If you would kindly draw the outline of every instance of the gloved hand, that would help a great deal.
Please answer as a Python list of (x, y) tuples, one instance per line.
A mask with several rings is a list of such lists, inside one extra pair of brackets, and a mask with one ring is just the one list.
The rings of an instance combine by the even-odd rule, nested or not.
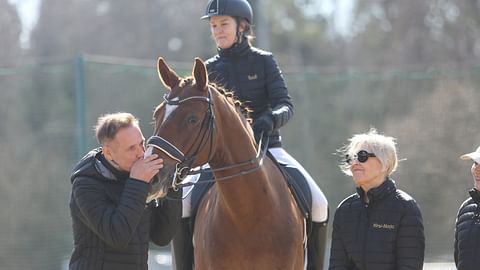
[(258, 135), (263, 132), (263, 136), (266, 136), (270, 134), (274, 127), (273, 119), (273, 115), (269, 112), (268, 112), (259, 117), (258, 119), (253, 122), (252, 128), (255, 134)]

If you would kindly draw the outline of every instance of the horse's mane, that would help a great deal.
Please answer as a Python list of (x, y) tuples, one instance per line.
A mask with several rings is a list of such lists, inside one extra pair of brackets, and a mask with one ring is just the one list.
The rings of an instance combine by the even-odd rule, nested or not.
[[(222, 86), (213, 82), (209, 82), (208, 85), (209, 86), (225, 97), (226, 100), (236, 108), (238, 113), (250, 124), (252, 120), (250, 114), (252, 111), (246, 104), (238, 99), (232, 91), (228, 90)], [(191, 76), (182, 79), (179, 84), (179, 87), (192, 86), (195, 79)], [(154, 110), (154, 117), (156, 116), (157, 112), (163, 103), (157, 106)]]
[(236, 107), (240, 114), (242, 114), (246, 119), (250, 124), (252, 120), (250, 117), (250, 114), (252, 111), (246, 104), (238, 99), (232, 91), (228, 90), (222, 86), (212, 82), (209, 82), (209, 86), (214, 89), (225, 97), (228, 102), (229, 102)]

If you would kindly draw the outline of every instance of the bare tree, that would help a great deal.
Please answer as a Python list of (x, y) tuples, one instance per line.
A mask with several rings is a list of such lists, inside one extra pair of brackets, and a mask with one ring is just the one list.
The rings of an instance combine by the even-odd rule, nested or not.
[(172, 61), (190, 61), (196, 56), (204, 56), (209, 49), (206, 45), (209, 41), (208, 26), (199, 20), (204, 10), (202, 1), (176, 1), (172, 0), (138, 1), (134, 3), (125, 0), (117, 1), (106, 0), (100, 1), (86, 1), (76, 0), (67, 2), (58, 0), (43, 0), (41, 7), (39, 22), (33, 33), (33, 55), (43, 57), (61, 56), (69, 58), (78, 54), (93, 54), (150, 59), (155, 59), (160, 55)]
[(346, 49), (347, 62), (351, 65), (364, 68), (381, 67), (419, 67), (454, 65), (459, 66), (471, 65), (480, 59), (480, 51), (478, 43), (479, 31), (479, 4), (475, 1), (436, 1), (432, 0), (426, 1), (416, 1), (412, 0), (402, 1), (384, 0), (382, 1), (357, 1), (350, 35), (351, 40)]

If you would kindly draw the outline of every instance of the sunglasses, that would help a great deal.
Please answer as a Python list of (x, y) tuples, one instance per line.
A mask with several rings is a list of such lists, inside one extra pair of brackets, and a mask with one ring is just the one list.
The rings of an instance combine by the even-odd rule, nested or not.
[(347, 154), (345, 157), (345, 162), (350, 165), (352, 165), (353, 161), (356, 160), (361, 163), (365, 163), (369, 158), (370, 157), (375, 157), (377, 156), (373, 153), (370, 153), (364, 150), (360, 150), (358, 153), (352, 156), (351, 156)]

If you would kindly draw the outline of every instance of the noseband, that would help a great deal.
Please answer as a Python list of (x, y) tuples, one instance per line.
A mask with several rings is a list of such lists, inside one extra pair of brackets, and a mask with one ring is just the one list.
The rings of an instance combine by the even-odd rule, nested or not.
[(213, 142), (213, 138), (215, 126), (215, 117), (213, 111), (213, 105), (211, 97), (211, 90), (209, 86), (208, 91), (208, 96), (194, 96), (179, 100), (175, 100), (169, 99), (167, 94), (164, 95), (164, 101), (169, 105), (181, 105), (188, 101), (197, 101), (206, 102), (209, 107), (202, 122), (202, 126), (200, 131), (195, 138), (195, 142), (199, 141), (195, 150), (192, 155), (187, 156), (172, 143), (162, 137), (154, 135), (147, 140), (147, 147), (153, 147), (159, 150), (177, 162), (171, 186), (175, 191), (183, 187), (194, 185), (196, 183), (181, 183), (189, 175), (194, 175), (209, 172), (213, 172), (222, 171), (252, 164), (258, 164), (253, 168), (243, 170), (236, 174), (219, 178), (202, 181), (201, 183), (206, 183), (234, 178), (234, 177), (241, 176), (254, 172), (260, 168), (268, 148), (268, 136), (266, 142), (263, 142), (263, 135), (259, 145), (258, 151), (255, 158), (234, 164), (214, 169), (201, 169), (192, 171), (192, 165), (196, 159), (199, 152), (206, 145), (208, 134), (210, 138), (210, 146), (208, 158), (206, 163), (209, 163), (212, 157)]
[(187, 156), (173, 144), (164, 138), (155, 135), (149, 138), (147, 142), (147, 147), (153, 147), (159, 150), (177, 162), (171, 187), (176, 191), (181, 187), (181, 182), (184, 180), (191, 170), (192, 165), (196, 159), (198, 154), (202, 148), (206, 145), (208, 137), (210, 137), (210, 146), (207, 164), (211, 160), (214, 129), (214, 116), (212, 107), (213, 105), (211, 101), (211, 91), (209, 87), (207, 97), (203, 96), (193, 96), (178, 100), (169, 99), (167, 94), (164, 95), (164, 101), (169, 105), (181, 105), (189, 101), (199, 101), (208, 103), (208, 108), (203, 119), (200, 131), (197, 135), (192, 146), (197, 145), (197, 147), (190, 156)]

